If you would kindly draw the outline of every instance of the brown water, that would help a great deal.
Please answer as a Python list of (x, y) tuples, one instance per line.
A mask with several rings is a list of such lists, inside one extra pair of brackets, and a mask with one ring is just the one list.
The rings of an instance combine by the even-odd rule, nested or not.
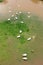
[[(29, 11), (37, 15), (43, 19), (43, 4), (41, 2), (35, 3), (33, 2), (34, 0), (7, 0), (7, 3), (0, 3), (0, 20), (6, 18), (10, 17), (15, 11)], [(12, 11), (12, 13), (7, 12), (9, 11), (9, 6)], [(36, 1), (38, 0), (35, 0)]]
[(42, 0), (30, 0), (34, 2), (34, 3), (38, 3), (39, 1), (43, 2)]
[[(33, 0), (9, 0), (5, 3), (0, 3), (0, 20), (11, 17), (12, 14), (16, 11), (29, 11), (37, 15), (41, 18), (43, 19), (43, 3), (39, 2), (39, 1), (34, 3)], [(17, 64), (15, 65), (19, 64), (20, 65), (43, 65), (43, 60), (41, 59), (33, 59), (33, 61), (29, 63), (30, 62), (24, 62), (26, 61), (22, 62), (19, 63), (19, 62), (16, 64), (16, 62), (15, 60), (11, 59), (11, 61), (8, 61), (13, 64), (6, 64), (4, 65), (10, 65), (14, 64), (12, 65)], [(7, 12), (9, 11), (9, 6), (10, 8), (12, 12), (12, 13)], [(14, 57), (14, 56), (13, 55), (13, 57)], [(14, 63), (14, 61), (15, 61), (15, 62)], [(22, 63), (23, 64), (21, 64), (21, 63)]]

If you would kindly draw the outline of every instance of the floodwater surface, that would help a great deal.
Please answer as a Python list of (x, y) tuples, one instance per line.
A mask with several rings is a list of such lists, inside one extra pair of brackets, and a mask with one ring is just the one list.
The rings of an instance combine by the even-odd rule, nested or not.
[[(7, 0), (6, 3), (2, 2), (4, 3), (0, 3), (0, 20), (5, 19), (6, 17), (6, 19), (11, 17), (11, 15), (15, 13), (17, 11), (24, 11), (22, 12), (26, 11), (24, 12), (29, 11), (34, 14), (38, 16), (42, 19), (43, 19), (43, 4), (40, 0), (40, 3), (39, 1), (35, 3), (34, 4), (33, 0)], [(0, 65), (15, 65), (13, 64), (20, 65), (43, 65), (43, 58), (40, 58), (36, 56), (33, 60), (29, 62), (30, 61), (25, 62), (24, 60), (24, 62), (19, 60), (16, 62), (17, 61), (13, 59), (16, 59), (16, 55), (18, 57), (15, 52), (14, 52), (12, 47), (11, 47), (11, 51), (8, 49), (8, 51), (9, 51), (12, 52), (10, 62), (8, 59), (6, 63), (5, 64), (4, 60), (0, 60), (4, 62)], [(12, 46), (12, 40), (11, 41), (12, 37), (10, 37), (10, 43), (9, 40), (8, 38), (8, 42), (11, 44), (9, 45)], [(36, 40), (39, 40), (40, 43), (40, 40), (42, 40), (42, 38), (40, 38), (39, 34), (38, 37), (39, 35), (39, 39)], [(41, 48), (41, 51), (43, 49), (43, 45), (39, 47)], [(11, 10), (10, 14), (9, 11), (9, 10)], [(13, 40), (13, 41), (17, 42), (14, 40)], [(41, 30), (40, 32), (42, 33)], [(39, 48), (38, 50), (40, 50)], [(34, 26), (34, 25), (33, 24), (33, 26)], [(39, 26), (39, 28), (40, 28), (40, 27)], [(43, 28), (43, 27), (42, 26), (42, 28)], [(37, 28), (37, 30), (38, 30), (38, 29)], [(15, 43), (15, 45), (16, 45), (16, 44)], [(41, 44), (39, 44), (39, 45), (40, 45)], [(37, 52), (38, 52), (38, 51), (37, 50)], [(39, 51), (39, 53), (40, 53), (40, 52)], [(9, 54), (9, 53), (8, 52), (8, 54)], [(12, 56), (12, 54), (13, 54), (13, 55)], [(18, 55), (19, 55), (19, 54), (18, 53)], [(37, 54), (36, 53), (36, 55), (37, 55)], [(39, 55), (38, 54), (38, 56), (39, 56)], [(37, 58), (36, 59), (36, 57), (37, 57)], [(9, 63), (8, 64), (8, 62), (9, 62)], [(42, 36), (41, 36), (41, 37), (42, 37)], [(43, 42), (42, 42), (42, 43), (43, 43)]]
[[(7, 0), (6, 3), (0, 3), (0, 19), (7, 18), (11, 16), (15, 11), (29, 11), (37, 15), (41, 18), (43, 19), (43, 3), (40, 1), (37, 3), (34, 3), (34, 0)], [(9, 15), (9, 11), (8, 13), (9, 9), (12, 11)], [(39, 1), (37, 0), (35, 0), (35, 2)]]

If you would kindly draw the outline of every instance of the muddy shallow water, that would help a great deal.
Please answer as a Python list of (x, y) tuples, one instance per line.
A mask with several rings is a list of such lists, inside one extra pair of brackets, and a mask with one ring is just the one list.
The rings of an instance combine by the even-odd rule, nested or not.
[[(37, 15), (43, 19), (43, 3), (40, 2), (36, 3), (35, 3), (31, 0), (7, 0), (6, 3), (0, 3), (0, 20), (3, 19), (10, 17), (15, 11), (29, 11)], [(8, 12), (9, 10), (10, 8), (12, 12), (10, 13)]]
[[(2, 2), (4, 3), (0, 3), (0, 20), (11, 17), (11, 15), (15, 13), (15, 11), (29, 11), (36, 15), (37, 15), (41, 18), (43, 19), (43, 3), (39, 2), (34, 3), (33, 1), (29, 0), (7, 0), (6, 3)], [(26, 62), (22, 62), (22, 64), (21, 65), (42, 65), (43, 64), (43, 60), (38, 58), (39, 59), (35, 58), (37, 59), (32, 59), (34, 60), (30, 63)], [(10, 13), (7, 11), (11, 10), (13, 12)], [(14, 64), (14, 60), (10, 60), (13, 62)], [(20, 65), (19, 63), (19, 62), (17, 63)], [(9, 60), (9, 62), (10, 62), (10, 61)], [(5, 63), (5, 65), (6, 65), (6, 64)], [(9, 63), (9, 65), (10, 65), (10, 64)]]

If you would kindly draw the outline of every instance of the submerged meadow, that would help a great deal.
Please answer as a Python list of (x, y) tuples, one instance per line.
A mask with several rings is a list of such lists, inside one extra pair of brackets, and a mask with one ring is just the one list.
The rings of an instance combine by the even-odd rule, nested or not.
[[(39, 17), (34, 15), (30, 13), (30, 14), (27, 12), (24, 13), (24, 12), (19, 13), (18, 11), (18, 14), (17, 14), (9, 19), (2, 22), (0, 20), (0, 64), (2, 65), (6, 65), (7, 63), (7, 65), (11, 64), (12, 65), (13, 62), (13, 65), (15, 64), (15, 65), (19, 64), (19, 65), (23, 62), (22, 59), (22, 55), (23, 53), (27, 53), (28, 55), (28, 62), (27, 60), (28, 63), (32, 61), (32, 59), (36, 58), (37, 57), (43, 57), (43, 21), (40, 20)], [(20, 36), (21, 37), (17, 38), (18, 34)], [(22, 33), (20, 33), (20, 30), (22, 30)], [(31, 38), (31, 40), (26, 40), (30, 38)]]

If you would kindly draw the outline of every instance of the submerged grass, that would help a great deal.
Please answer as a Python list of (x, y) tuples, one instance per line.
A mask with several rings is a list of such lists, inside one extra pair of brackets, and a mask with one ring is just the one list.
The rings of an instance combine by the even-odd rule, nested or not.
[[(42, 44), (43, 46), (43, 22), (38, 18), (36, 17), (38, 16), (35, 16), (31, 15), (31, 18), (28, 18), (28, 14), (26, 13), (22, 13), (18, 15), (15, 15), (19, 18), (16, 20), (11, 21), (13, 20), (10, 21), (5, 21), (1, 23), (0, 24), (0, 62), (2, 65), (6, 65), (2, 63), (4, 62), (7, 63), (8, 62), (8, 65), (9, 65), (9, 63), (13, 63), (11, 61), (13, 60), (17, 62), (19, 62), (17, 61), (21, 59), (22, 52), (23, 53), (27, 53), (28, 55), (28, 59), (31, 59), (40, 55), (41, 56), (43, 57), (43, 51), (40, 51), (43, 49)], [(32, 37), (33, 35), (37, 37), (36, 38), (31, 40), (32, 41), (27, 41), (28, 36), (29, 37)], [(32, 50), (34, 49), (35, 51), (36, 52), (32, 54), (31, 51)], [(17, 35), (20, 35), (21, 36), (21, 37), (17, 39)], [(24, 31), (20, 34), (19, 31), (21, 30)], [(21, 24), (21, 22), (22, 21), (25, 23)], [(18, 60), (15, 59), (18, 58)], [(14, 64), (16, 65), (16, 63)], [(15, 57), (14, 58), (14, 56), (15, 56)], [(19, 57), (20, 57), (21, 58), (19, 58)], [(8, 61), (8, 60), (9, 60), (10, 61)]]
[[(11, 21), (4, 21), (4, 22), (0, 23), (0, 36), (1, 34), (5, 36), (11, 35), (15, 37), (16, 36), (17, 37), (18, 34), (18, 35), (20, 30), (22, 30), (23, 32), (29, 32), (29, 26), (25, 23), (25, 16), (23, 16), (24, 14), (23, 13), (18, 15), (17, 17), (18, 17), (18, 20), (13, 21), (13, 23), (12, 23), (12, 20)], [(20, 42), (23, 43), (25, 42), (25, 38), (23, 36), (20, 38)], [(24, 23), (23, 24), (21, 22), (23, 20)], [(21, 18), (24, 18), (24, 19)], [(22, 16), (23, 16), (23, 17)], [(7, 37), (6, 38), (7, 38)]]

